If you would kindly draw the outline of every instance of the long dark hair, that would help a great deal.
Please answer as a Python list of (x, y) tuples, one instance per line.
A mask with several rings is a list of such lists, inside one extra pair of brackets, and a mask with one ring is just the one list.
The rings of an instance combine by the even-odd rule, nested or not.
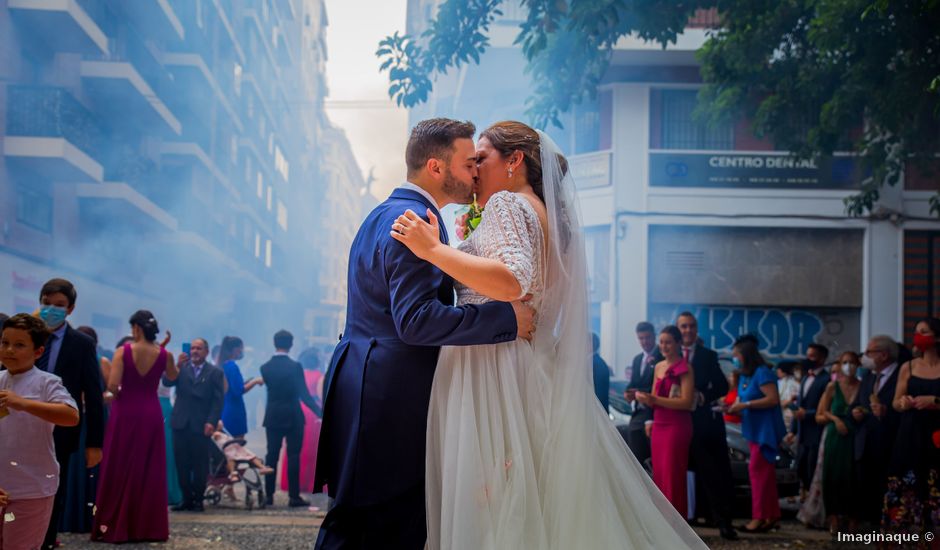
[(235, 350), (244, 347), (243, 341), (239, 337), (233, 336), (225, 336), (222, 341), (219, 353), (218, 362), (220, 366), (225, 364), (228, 360), (235, 360)]

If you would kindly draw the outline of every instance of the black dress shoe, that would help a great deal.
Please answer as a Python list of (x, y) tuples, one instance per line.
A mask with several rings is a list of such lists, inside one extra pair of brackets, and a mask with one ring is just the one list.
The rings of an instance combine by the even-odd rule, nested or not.
[(310, 502), (300, 497), (290, 498), (288, 505), (290, 507), (306, 507), (310, 505)]
[(180, 503), (182, 504), (175, 505), (171, 507), (171, 511), (178, 512), (186, 511), (190, 511), (192, 509), (190, 505), (185, 503)]
[(266, 497), (264, 501), (265, 506), (273, 506), (273, 498), (271, 497)]
[(722, 539), (729, 540), (737, 540), (739, 539), (738, 535), (736, 531), (732, 526), (728, 525), (724, 525), (719, 527), (719, 533)]
[(204, 507), (202, 503), (196, 503), (198, 504), (193, 504), (190, 509), (190, 511), (197, 512), (205, 512)]

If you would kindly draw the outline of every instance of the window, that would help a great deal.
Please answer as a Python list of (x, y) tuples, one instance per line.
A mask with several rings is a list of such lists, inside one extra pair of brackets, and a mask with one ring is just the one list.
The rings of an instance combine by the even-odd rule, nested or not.
[(263, 177), (260, 171), (257, 174), (257, 195), (259, 199), (264, 198), (264, 188)]
[(266, 205), (268, 211), (271, 211), (273, 206), (273, 187), (269, 185), (267, 188)]
[(279, 199), (277, 202), (277, 222), (280, 227), (286, 232), (288, 228), (288, 212), (285, 204)]
[(53, 200), (48, 194), (18, 185), (16, 203), (16, 218), (18, 222), (46, 233), (51, 233), (53, 228)]
[(230, 146), (231, 162), (237, 165), (238, 153), (238, 147), (237, 136), (233, 135), (230, 141)]
[(240, 90), (243, 73), (243, 69), (241, 65), (235, 62), (233, 71), (234, 73), (234, 87), (236, 91)]
[(265, 245), (265, 266), (269, 268), (272, 266), (272, 241), (269, 239), (267, 239)]
[(277, 172), (283, 177), (284, 181), (289, 181), (289, 164), (287, 160), (277, 145), (274, 147), (275, 161), (275, 167)]
[(575, 154), (591, 152), (599, 150), (600, 124), (600, 112), (598, 100), (586, 100), (582, 104), (573, 106), (573, 110), (575, 141)]
[(256, 258), (260, 258), (261, 248), (261, 237), (259, 233), (255, 231), (255, 247), (254, 254)]
[(660, 114), (662, 136), (661, 141), (661, 149), (721, 150), (733, 149), (734, 144), (733, 127), (727, 123), (712, 125), (703, 124), (694, 120), (693, 115), (697, 100), (697, 90), (662, 90)]

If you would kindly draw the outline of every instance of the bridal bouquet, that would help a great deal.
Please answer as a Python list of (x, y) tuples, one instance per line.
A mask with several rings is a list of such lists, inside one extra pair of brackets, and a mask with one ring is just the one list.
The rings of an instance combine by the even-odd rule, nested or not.
[(457, 218), (456, 236), (461, 240), (466, 240), (470, 235), (478, 226), (482, 219), (483, 208), (477, 203), (476, 194), (474, 194), (472, 203), (466, 212)]

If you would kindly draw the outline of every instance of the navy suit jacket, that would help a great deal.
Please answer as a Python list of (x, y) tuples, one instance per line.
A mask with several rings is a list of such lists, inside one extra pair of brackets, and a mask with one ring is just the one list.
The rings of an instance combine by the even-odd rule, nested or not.
[(827, 386), (832, 379), (827, 368), (820, 368), (812, 384), (806, 391), (806, 396), (803, 395), (808, 378), (805, 374), (801, 380), (800, 388), (797, 400), (797, 406), (806, 409), (804, 421), (799, 421), (794, 418), (791, 430), (798, 434), (800, 443), (813, 447), (818, 446), (823, 430), (825, 426), (817, 423), (815, 419), (816, 411)]
[[(857, 427), (855, 438), (855, 460), (863, 460), (874, 456), (873, 462), (877, 463), (882, 468), (887, 465), (891, 456), (900, 422), (900, 415), (892, 405), (897, 385), (900, 370), (900, 366), (893, 371), (878, 393), (878, 402), (886, 407), (885, 415), (881, 418), (876, 417), (867, 413)], [(870, 411), (871, 399), (877, 380), (877, 375), (869, 370), (864, 376), (858, 391), (857, 405)]]
[(60, 454), (73, 452), (79, 449), (81, 426), (83, 422), (86, 426), (86, 448), (102, 448), (105, 430), (103, 398), (104, 386), (94, 340), (68, 325), (65, 332), (55, 367), (55, 374), (61, 378), (63, 385), (78, 405), (80, 416), (80, 423), (73, 427), (56, 426), (54, 430), (55, 450)]
[(700, 344), (695, 345), (691, 366), (693, 370), (695, 390), (703, 394), (704, 403), (696, 407), (692, 414), (693, 424), (693, 435), (696, 439), (712, 437), (725, 443), (726, 439), (726, 433), (724, 420), (721, 414), (713, 411), (714, 401), (726, 395), (729, 390), (729, 383), (720, 367), (717, 352)]
[[(345, 329), (332, 357), (324, 385), (324, 409), (315, 484), (319, 489), (325, 482), (337, 506), (366, 506), (387, 502), (424, 484), (426, 426), (431, 387), (441, 345), (493, 345), (515, 340), (517, 327), (512, 305), (501, 302), (454, 307), (453, 280), (431, 264), (419, 259), (390, 235), (392, 222), (409, 208), (425, 220), (428, 207), (440, 218), (436, 208), (421, 194), (411, 190), (397, 189), (364, 220), (353, 243), (348, 266), (348, 303)], [(448, 242), (442, 227), (441, 241)]]
[[(632, 389), (648, 393), (652, 392), (655, 365), (664, 359), (663, 358), (657, 346), (652, 352), (653, 362), (642, 372), (644, 354), (641, 352), (635, 356), (632, 363), (630, 380), (627, 389)], [(644, 406), (635, 401), (633, 404), (633, 413), (629, 425), (630, 429), (645, 429), (645, 421), (652, 420), (652, 409)]]

